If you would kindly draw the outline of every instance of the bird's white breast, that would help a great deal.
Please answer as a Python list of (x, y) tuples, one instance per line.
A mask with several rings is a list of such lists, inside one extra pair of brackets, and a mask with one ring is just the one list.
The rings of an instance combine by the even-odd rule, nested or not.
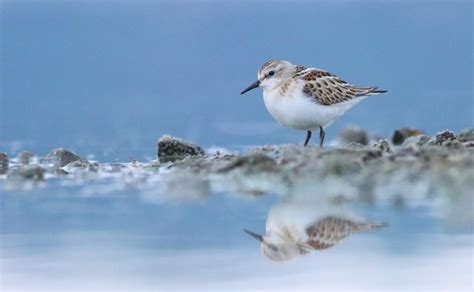
[(265, 105), (267, 109), (274, 119), (278, 121), (281, 125), (292, 128), (304, 130), (313, 130), (322, 127), (326, 127), (347, 110), (363, 99), (359, 98), (329, 106), (319, 104), (304, 94), (303, 89), (304, 84), (302, 80), (292, 85), (285, 91), (280, 90), (278, 87), (272, 90), (264, 90), (263, 96)]

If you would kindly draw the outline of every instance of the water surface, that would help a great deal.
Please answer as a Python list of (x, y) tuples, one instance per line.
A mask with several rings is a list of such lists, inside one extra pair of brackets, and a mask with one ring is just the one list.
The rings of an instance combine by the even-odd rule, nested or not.
[[(75, 187), (66, 189), (49, 187), (25, 193), (2, 193), (1, 254), (2, 286), (3, 290), (105, 290), (109, 289), (146, 290), (181, 289), (188, 290), (227, 289), (250, 290), (338, 289), (347, 290), (434, 289), (471, 290), (473, 275), (472, 265), (473, 243), (471, 224), (459, 224), (440, 214), (439, 208), (429, 202), (416, 207), (406, 207), (385, 203), (371, 205), (359, 203), (343, 204), (345, 210), (360, 219), (388, 223), (389, 227), (353, 234), (329, 249), (317, 251), (283, 262), (274, 262), (262, 255), (258, 242), (243, 232), (244, 228), (264, 234), (268, 212), (275, 206), (299, 196), (284, 197), (271, 194), (256, 197), (243, 194), (217, 193), (202, 198), (155, 200), (152, 194), (144, 195), (132, 190), (94, 196), (86, 195)], [(316, 217), (321, 210), (316, 204), (314, 210)]]

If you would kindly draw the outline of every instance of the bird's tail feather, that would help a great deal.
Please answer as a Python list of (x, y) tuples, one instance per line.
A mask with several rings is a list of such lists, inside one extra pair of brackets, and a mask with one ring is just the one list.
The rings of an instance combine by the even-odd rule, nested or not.
[(367, 93), (365, 94), (369, 96), (377, 95), (388, 92), (389, 91), (385, 90), (379, 89), (379, 87), (373, 87), (369, 88)]
[(368, 223), (359, 223), (356, 228), (358, 232), (359, 231), (365, 231), (369, 230), (382, 228), (384, 227), (388, 227), (388, 223), (382, 222), (372, 222)]

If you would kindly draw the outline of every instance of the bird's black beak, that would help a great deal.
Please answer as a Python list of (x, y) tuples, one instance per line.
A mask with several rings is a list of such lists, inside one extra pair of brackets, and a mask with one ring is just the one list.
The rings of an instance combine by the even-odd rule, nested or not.
[(252, 232), (246, 229), (244, 229), (244, 233), (245, 232), (248, 234), (261, 242), (263, 242), (264, 241), (262, 236), (258, 234)]
[(251, 84), (251, 85), (241, 92), (241, 94), (243, 94), (247, 92), (260, 86), (260, 82), (258, 79), (257, 81)]

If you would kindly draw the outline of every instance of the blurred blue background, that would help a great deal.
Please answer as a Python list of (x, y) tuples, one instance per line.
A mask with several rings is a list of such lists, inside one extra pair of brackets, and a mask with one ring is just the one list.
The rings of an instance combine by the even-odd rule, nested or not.
[(448, 1), (1, 1), (1, 67), (0, 150), (12, 153), (23, 149), (43, 154), (54, 147), (65, 146), (82, 154), (95, 153), (98, 158), (111, 159), (145, 158), (154, 156), (156, 140), (163, 134), (170, 134), (192, 140), (207, 147), (215, 145), (223, 146), (254, 145), (266, 143), (302, 143), (305, 133), (280, 127), (265, 110), (260, 89), (242, 96), (238, 93), (255, 80), (258, 67), (268, 59), (287, 59), (297, 64), (324, 68), (353, 83), (364, 85), (376, 85), (389, 90), (387, 95), (369, 98), (350, 111), (328, 129), (329, 140), (347, 123), (357, 124), (375, 133), (389, 136), (394, 128), (405, 126), (417, 127), (431, 134), (438, 130), (449, 128), (457, 131), (473, 125), (472, 61), (473, 43), (472, 1)]

